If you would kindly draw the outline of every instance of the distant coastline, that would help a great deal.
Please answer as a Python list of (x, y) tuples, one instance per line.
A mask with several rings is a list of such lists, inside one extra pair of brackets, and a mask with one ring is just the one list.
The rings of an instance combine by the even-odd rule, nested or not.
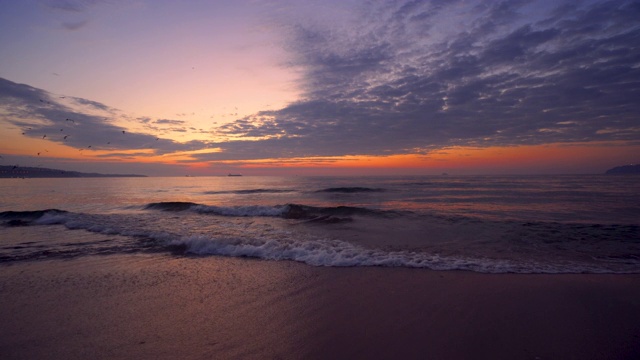
[(628, 174), (640, 174), (640, 165), (636, 164), (636, 165), (631, 164), (631, 165), (618, 166), (613, 168), (606, 171), (605, 174), (609, 175)]
[(107, 177), (147, 177), (146, 175), (130, 174), (110, 174), (90, 173), (86, 173), (74, 171), (68, 171), (57, 169), (34, 167), (6, 166), (0, 166), (0, 178), (84, 178)]

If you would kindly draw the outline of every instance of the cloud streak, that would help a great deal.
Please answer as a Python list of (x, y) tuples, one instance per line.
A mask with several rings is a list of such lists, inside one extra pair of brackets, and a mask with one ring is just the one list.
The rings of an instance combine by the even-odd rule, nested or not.
[(68, 22), (66, 22), (62, 23), (62, 27), (67, 30), (72, 31), (74, 31), (79, 29), (85, 26), (88, 22), (89, 21), (83, 20), (82, 21)]

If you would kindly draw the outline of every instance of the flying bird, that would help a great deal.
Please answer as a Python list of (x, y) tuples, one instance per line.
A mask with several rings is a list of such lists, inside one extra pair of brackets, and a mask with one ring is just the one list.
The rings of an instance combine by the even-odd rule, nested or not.
[(46, 138), (46, 134), (44, 135), (43, 135), (42, 139)]
[(66, 140), (69, 135), (65, 135), (63, 139), (64, 140)]

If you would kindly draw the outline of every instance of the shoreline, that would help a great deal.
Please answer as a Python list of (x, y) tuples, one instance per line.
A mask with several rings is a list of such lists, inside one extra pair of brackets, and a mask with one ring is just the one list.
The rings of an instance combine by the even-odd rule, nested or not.
[(223, 257), (179, 257), (137, 254), (127, 255), (89, 256), (77, 259), (24, 262), (0, 265), (0, 354), (3, 359), (105, 359), (156, 358), (208, 359), (212, 358), (349, 359), (357, 358), (380, 359), (462, 359), (471, 358), (512, 359), (613, 359), (640, 358), (640, 274), (486, 274), (463, 271), (437, 271), (422, 269), (365, 267), (315, 267), (295, 262)]

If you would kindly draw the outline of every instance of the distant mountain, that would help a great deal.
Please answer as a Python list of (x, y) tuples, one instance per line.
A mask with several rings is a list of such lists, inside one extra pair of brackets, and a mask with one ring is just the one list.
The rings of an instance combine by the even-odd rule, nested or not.
[(626, 174), (640, 174), (640, 165), (623, 165), (625, 166), (621, 166), (615, 167), (606, 171), (605, 174), (611, 175)]
[(0, 166), (0, 178), (78, 178), (101, 177), (146, 177), (145, 175), (127, 174), (111, 174), (85, 173), (79, 172), (37, 167), (22, 167), (15, 165), (17, 166)]

